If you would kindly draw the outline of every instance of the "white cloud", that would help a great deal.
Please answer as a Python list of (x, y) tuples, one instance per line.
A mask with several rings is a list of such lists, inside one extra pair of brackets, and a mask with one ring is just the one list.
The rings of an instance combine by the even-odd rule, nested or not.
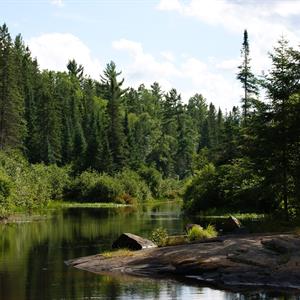
[(61, 7), (64, 6), (64, 1), (62, 0), (50, 0), (50, 3), (57, 6)]
[(240, 98), (239, 91), (240, 93), (240, 87), (238, 82), (232, 78), (226, 76), (222, 73), (214, 68), (214, 66), (210, 64), (207, 64), (195, 58), (189, 58), (181, 65), (182, 75), (192, 82), (193, 86), (195, 92), (200, 92), (207, 98), (208, 102), (212, 102), (218, 107), (227, 108), (231, 109), (232, 105), (237, 105), (237, 103)]
[(182, 7), (181, 6), (180, 2), (177, 0), (161, 0), (158, 5), (157, 8), (157, 9), (162, 10), (181, 10)]
[[(230, 0), (161, 0), (156, 8), (162, 11), (172, 11), (189, 18), (194, 18), (203, 23), (214, 27), (218, 26), (235, 35), (240, 35), (242, 44), (242, 34), (244, 29), (248, 30), (250, 42), (250, 53), (252, 60), (251, 64), (254, 72), (259, 75), (262, 71), (270, 68), (270, 60), (268, 54), (276, 44), (278, 40), (281, 36), (285, 36), (290, 42), (291, 46), (298, 46), (300, 38), (300, 27), (295, 25), (295, 17), (300, 17), (300, 1), (296, 0), (272, 1)], [(217, 97), (212, 101), (218, 101), (223, 98), (227, 102), (237, 104), (241, 90), (238, 83), (235, 79), (236, 77), (237, 67), (240, 63), (240, 59), (236, 57), (230, 57), (220, 63), (214, 58), (208, 60), (209, 69), (201, 73), (197, 73), (192, 63), (187, 63), (185, 68), (189, 69), (194, 75), (194, 86), (199, 79), (199, 85), (212, 97)], [(211, 82), (211, 84), (215, 88), (210, 87), (206, 79)], [(213, 63), (216, 69), (210, 67)], [(206, 73), (206, 77), (201, 76)], [(216, 82), (219, 86), (214, 86)], [(202, 66), (198, 64), (198, 68)]]
[(224, 108), (230, 108), (237, 103), (240, 98), (239, 92), (240, 92), (239, 84), (235, 79), (226, 78), (221, 71), (217, 69), (215, 59), (211, 62), (207, 63), (193, 57), (186, 55), (182, 56), (176, 60), (170, 61), (168, 55), (162, 55), (157, 58), (146, 52), (141, 44), (136, 42), (125, 39), (121, 39), (113, 42), (113, 47), (118, 50), (123, 51), (128, 54), (130, 58), (129, 62), (121, 67), (124, 71), (124, 75), (129, 85), (136, 87), (143, 82), (148, 86), (155, 81), (159, 82), (163, 89), (167, 91), (174, 86), (181, 93), (185, 102), (196, 93), (201, 93), (206, 97), (208, 102), (212, 102), (217, 106)]
[(132, 62), (124, 68), (126, 72), (126, 78), (130, 84), (136, 85), (143, 83), (152, 83), (155, 81), (159, 81), (160, 83), (164, 83), (166, 89), (171, 87), (169, 80), (171, 77), (180, 75), (175, 66), (169, 61), (165, 60), (159, 61), (152, 55), (145, 52), (141, 44), (137, 42), (132, 41), (125, 39), (121, 39), (112, 43), (114, 49), (119, 50), (125, 51), (129, 54), (132, 59)]
[(241, 63), (241, 59), (239, 58), (235, 58), (237, 59), (228, 59), (215, 64), (217, 69), (225, 70), (230, 71), (237, 72), (237, 68)]
[(33, 56), (37, 57), (39, 64), (42, 69), (47, 69), (59, 71), (65, 71), (69, 59), (75, 59), (78, 63), (83, 65), (85, 69), (85, 73), (90, 75), (92, 77), (98, 79), (102, 68), (100, 61), (92, 56), (89, 48), (77, 37), (68, 33), (48, 33), (40, 36), (31, 38), (27, 42), (31, 51)]
[(175, 57), (173, 53), (170, 51), (164, 51), (160, 52), (161, 56), (165, 59), (169, 61), (173, 62), (175, 61)]
[(285, 17), (287, 17), (291, 15), (296, 15), (300, 14), (300, 2), (296, 0), (286, 0), (284, 1), (279, 1), (275, 2), (275, 5), (273, 11), (279, 15)]
[(299, 44), (299, 40), (300, 32), (297, 26), (293, 25), (290, 17), (300, 15), (300, 1), (291, 0), (279, 1), (254, 1), (246, 0), (242, 1), (230, 0), (211, 0), (207, 1), (199, 0), (182, 1), (176, 0), (161, 0), (157, 8), (166, 11), (175, 11), (187, 17), (193, 17), (206, 24), (213, 26), (221, 26), (231, 33), (242, 35), (243, 29), (248, 29), (251, 42), (251, 55), (253, 58), (253, 67), (257, 72), (269, 67), (267, 52), (272, 50), (271, 46), (274, 46), (279, 38), (283, 35), (294, 45)]

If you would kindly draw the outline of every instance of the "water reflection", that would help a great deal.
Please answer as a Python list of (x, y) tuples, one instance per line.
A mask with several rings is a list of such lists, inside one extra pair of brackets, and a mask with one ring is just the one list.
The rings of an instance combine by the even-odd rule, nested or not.
[[(242, 294), (230, 293), (168, 280), (158, 280), (127, 277), (114, 277), (94, 274), (66, 267), (64, 261), (76, 257), (90, 255), (109, 249), (113, 241), (121, 232), (130, 232), (146, 236), (156, 227), (163, 226), (172, 234), (178, 234), (183, 232), (184, 222), (181, 217), (179, 205), (173, 203), (162, 206), (144, 207), (138, 210), (130, 208), (108, 209), (86, 209), (78, 208), (49, 212), (48, 217), (38, 221), (26, 223), (0, 225), (0, 299), (7, 300), (18, 300), (77, 299), (218, 299), (274, 299), (274, 295), (260, 294)], [(280, 296), (276, 299), (300, 299), (289, 296)]]

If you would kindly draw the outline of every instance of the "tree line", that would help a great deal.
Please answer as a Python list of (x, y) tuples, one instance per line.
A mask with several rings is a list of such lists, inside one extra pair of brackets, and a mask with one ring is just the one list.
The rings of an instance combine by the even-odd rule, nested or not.
[[(99, 80), (95, 80), (84, 74), (84, 67), (72, 59), (67, 62), (67, 72), (59, 72), (40, 69), (37, 62), (19, 34), (13, 40), (5, 23), (0, 29), (0, 149), (6, 152), (18, 148), (31, 164), (43, 163), (47, 165), (70, 166), (74, 175), (90, 170), (103, 174), (113, 175), (125, 169), (130, 169), (137, 172), (146, 166), (155, 169), (164, 177), (188, 181), (184, 196), (186, 209), (191, 211), (214, 207), (227, 207), (271, 211), (283, 208), (286, 213), (296, 211), (299, 204), (300, 183), (299, 118), (300, 105), (299, 94), (300, 90), (299, 75), (300, 51), (290, 47), (287, 41), (281, 39), (271, 54), (272, 67), (265, 75), (258, 78), (252, 73), (248, 36), (245, 30), (242, 48), (242, 62), (238, 69), (237, 79), (241, 82), (244, 92), (240, 108), (236, 106), (226, 113), (209, 102), (199, 93), (190, 98), (187, 103), (183, 103), (180, 93), (174, 88), (165, 93), (156, 81), (148, 88), (141, 84), (138, 88), (125, 88), (121, 73), (113, 62), (108, 63)], [(260, 99), (259, 89), (265, 89), (266, 99)]]

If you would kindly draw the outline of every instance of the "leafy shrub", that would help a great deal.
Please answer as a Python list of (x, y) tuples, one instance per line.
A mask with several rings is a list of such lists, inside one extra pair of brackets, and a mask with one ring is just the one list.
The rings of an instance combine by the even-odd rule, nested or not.
[(249, 161), (245, 158), (233, 160), (231, 164), (222, 165), (219, 169), (218, 173), (219, 181), (219, 188), (220, 192), (225, 204), (233, 209), (241, 209), (239, 208), (254, 210), (252, 209), (258, 210), (260, 205), (265, 202), (264, 197), (266, 193), (262, 187), (262, 185), (264, 178), (255, 174), (253, 167)]
[(5, 212), (7, 209), (9, 205), (9, 197), (11, 194), (12, 184), (11, 180), (3, 170), (0, 170), (0, 217), (5, 214)]
[(129, 170), (125, 170), (114, 177), (106, 174), (101, 174), (91, 171), (86, 171), (79, 175), (70, 186), (68, 193), (68, 198), (75, 198), (79, 201), (111, 202), (127, 204), (135, 204), (136, 202), (148, 199), (151, 195), (149, 189), (144, 181), (139, 176), (136, 172)]
[(162, 189), (161, 188), (162, 180), (162, 176), (160, 172), (153, 167), (148, 167), (144, 166), (138, 170), (138, 173), (143, 180), (145, 181), (149, 188), (153, 196), (153, 197), (158, 198), (161, 196)]
[(51, 188), (49, 183), (44, 175), (44, 169), (42, 172), (41, 167), (32, 165), (34, 166), (29, 166), (23, 169), (19, 169), (16, 173), (13, 179), (14, 188), (12, 194), (12, 201), (14, 205), (19, 208), (34, 209), (44, 207), (46, 206), (51, 198)]
[[(8, 153), (0, 150), (0, 166), (1, 170), (0, 174), (0, 197), (2, 202), (5, 200), (6, 205), (8, 206), (8, 197), (3, 196), (2, 192), (6, 191), (4, 194), (8, 192), (8, 181), (9, 183), (9, 199), (10, 209), (22, 209), (32, 210), (32, 209), (45, 207), (51, 199), (57, 198), (61, 198), (65, 187), (69, 182), (68, 170), (65, 168), (60, 168), (55, 165), (47, 166), (40, 164), (30, 165), (18, 151), (12, 151)], [(1, 205), (2, 209), (5, 206)]]
[(116, 176), (116, 180), (119, 180), (123, 187), (123, 190), (126, 195), (128, 195), (137, 200), (143, 201), (149, 199), (151, 196), (150, 190), (145, 182), (139, 175), (139, 174), (131, 170), (128, 170), (128, 169), (123, 171)]
[(165, 228), (160, 227), (154, 230), (153, 230), (150, 236), (150, 240), (154, 242), (157, 246), (161, 247), (167, 245), (168, 239), (168, 234)]
[(182, 181), (175, 179), (171, 178), (167, 178), (162, 181), (161, 186), (160, 185), (161, 190), (160, 194), (162, 198), (173, 199), (175, 199), (181, 196), (183, 191), (183, 186)]
[(109, 175), (104, 174), (99, 176), (91, 190), (88, 192), (87, 197), (102, 202), (116, 202), (123, 203), (121, 195), (123, 194), (123, 187), (121, 183), (117, 180)]
[(184, 202), (184, 209), (188, 212), (198, 212), (201, 210), (205, 210), (212, 207), (218, 206), (220, 201), (218, 187), (218, 181), (217, 172), (213, 164), (207, 164), (204, 168), (197, 172), (193, 178), (186, 184), (186, 188), (183, 196)]
[(188, 240), (191, 241), (199, 240), (204, 239), (215, 237), (217, 236), (217, 232), (214, 226), (209, 224), (205, 229), (201, 228), (197, 226), (192, 227), (188, 232)]
[(109, 202), (121, 202), (121, 196), (123, 192), (122, 184), (117, 180), (110, 176), (106, 174), (100, 174), (96, 172), (86, 171), (77, 177), (71, 187), (71, 195), (81, 201)]
[(59, 200), (63, 198), (64, 194), (64, 192), (71, 182), (70, 173), (70, 167), (67, 166), (63, 167), (59, 167), (56, 165), (49, 165), (51, 166), (46, 166), (47, 176), (49, 183), (51, 187), (51, 199), (54, 199)]

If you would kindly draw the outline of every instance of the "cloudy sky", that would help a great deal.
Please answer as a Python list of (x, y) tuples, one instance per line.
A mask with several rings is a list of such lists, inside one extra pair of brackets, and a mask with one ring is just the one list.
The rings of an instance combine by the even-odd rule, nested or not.
[(12, 35), (21, 33), (25, 41), (29, 46), (33, 55), (37, 57), (41, 68), (57, 70), (64, 70), (68, 59), (73, 58), (85, 66), (86, 73), (97, 79), (109, 60), (114, 60), (125, 78), (126, 85), (136, 87), (143, 82), (148, 86), (155, 81), (159, 82), (166, 91), (174, 87), (181, 93), (184, 101), (196, 93), (202, 93), (208, 100), (223, 108), (228, 108), (239, 103), (242, 92), (239, 82), (235, 79), (240, 58), (240, 51), (244, 29), (248, 29), (253, 70), (257, 74), (261, 74), (262, 70), (268, 70), (270, 63), (268, 54), (282, 34), (288, 38), (293, 46), (300, 44), (300, 0), (0, 0), (0, 23), (6, 23)]

